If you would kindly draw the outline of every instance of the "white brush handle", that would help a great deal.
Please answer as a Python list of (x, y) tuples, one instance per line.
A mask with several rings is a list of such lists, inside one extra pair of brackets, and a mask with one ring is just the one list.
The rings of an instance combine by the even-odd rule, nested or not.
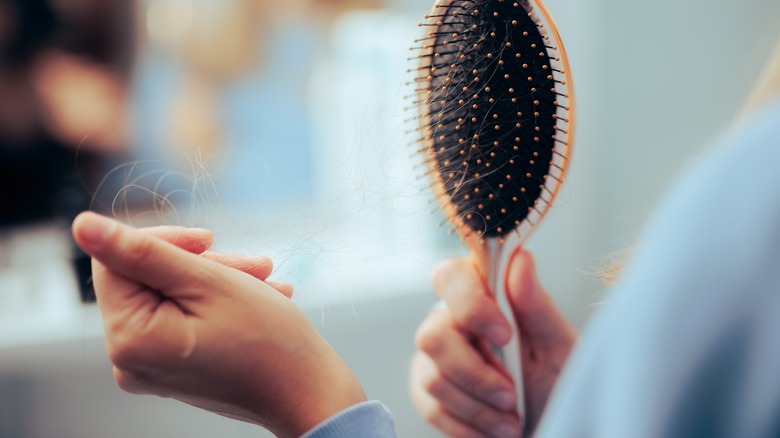
[(517, 397), (517, 411), (524, 427), (525, 421), (525, 399), (522, 366), (520, 351), (520, 332), (507, 294), (506, 283), (509, 262), (512, 255), (519, 249), (519, 245), (505, 244), (497, 242), (488, 242), (489, 250), (489, 260), (488, 283), (494, 295), (500, 310), (509, 323), (512, 334), (511, 340), (504, 347), (494, 347), (493, 351), (503, 364), (514, 383)]
[(523, 425), (525, 424), (525, 406), (524, 387), (521, 358), (520, 353), (520, 334), (516, 327), (515, 319), (504, 290), (501, 294), (497, 294), (496, 298), (500, 309), (511, 325), (512, 337), (508, 344), (502, 347), (495, 347), (494, 351), (505, 367), (514, 383), (517, 396), (517, 410)]

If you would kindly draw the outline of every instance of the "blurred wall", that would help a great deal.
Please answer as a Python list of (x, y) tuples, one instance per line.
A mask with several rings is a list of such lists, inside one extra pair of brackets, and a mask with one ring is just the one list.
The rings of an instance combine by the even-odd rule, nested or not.
[[(536, 254), (543, 282), (574, 324), (582, 327), (601, 298), (602, 285), (590, 275), (609, 253), (631, 246), (637, 239), (646, 218), (670, 181), (724, 129), (739, 109), (779, 32), (780, 2), (769, 0), (738, 2), (693, 0), (648, 2), (604, 0), (577, 1), (551, 0), (547, 3), (564, 36), (574, 72), (578, 103), (578, 137), (570, 179), (556, 207), (528, 244)], [(199, 436), (260, 436), (255, 428), (200, 412), (176, 402), (122, 394), (111, 382), (110, 372), (99, 338), (87, 336), (81, 341), (0, 348), (0, 437)], [(361, 295), (362, 278), (344, 282), (351, 291), (306, 304), (310, 315), (364, 383), (370, 397), (385, 400), (395, 412), (401, 437), (435, 436), (414, 413), (406, 397), (406, 363), (412, 351), (412, 334), (434, 298), (422, 276), (413, 278), (414, 288), (404, 288), (404, 295), (379, 294), (374, 298), (355, 300), (348, 297)], [(400, 0), (392, 7), (415, 23), (428, 10), (428, 4)], [(442, 245), (440, 256), (462, 253), (456, 243)], [(297, 293), (316, 294), (316, 289)]]

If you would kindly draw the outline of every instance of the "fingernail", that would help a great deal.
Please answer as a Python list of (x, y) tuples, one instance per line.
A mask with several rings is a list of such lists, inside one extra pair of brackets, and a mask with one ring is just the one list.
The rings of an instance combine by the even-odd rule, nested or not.
[(113, 233), (117, 226), (116, 222), (106, 217), (95, 214), (90, 214), (85, 216), (81, 220), (82, 224), (79, 226), (82, 230), (79, 234), (80, 239), (83, 243), (88, 245), (93, 248), (101, 246), (112, 232)]
[(510, 424), (502, 424), (497, 426), (492, 429), (492, 435), (497, 438), (518, 438), (520, 435), (520, 431), (518, 427), (514, 425)]
[(511, 331), (507, 328), (503, 326), (498, 324), (494, 324), (487, 327), (488, 328), (484, 331), (488, 341), (492, 344), (497, 345), (504, 345), (510, 340), (511, 336)]
[(489, 397), (488, 402), (494, 406), (502, 410), (509, 411), (515, 407), (515, 397), (512, 391), (505, 390), (501, 390), (493, 394)]

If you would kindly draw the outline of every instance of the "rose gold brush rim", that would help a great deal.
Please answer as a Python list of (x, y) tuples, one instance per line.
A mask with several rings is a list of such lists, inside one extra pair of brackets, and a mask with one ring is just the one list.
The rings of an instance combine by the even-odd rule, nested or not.
[[(565, 139), (565, 150), (563, 164), (559, 166), (560, 171), (559, 182), (553, 186), (549, 202), (545, 202), (541, 210), (537, 212), (540, 216), (532, 226), (533, 230), (539, 225), (554, 202), (567, 175), (573, 149), (575, 126), (575, 97), (568, 57), (557, 27), (545, 5), (537, 0), (527, 0), (528, 4), (540, 12), (542, 20), (551, 34), (563, 68), (563, 77), (566, 83), (564, 87), (568, 106)], [(486, 239), (466, 226), (463, 220), (459, 219), (457, 209), (451, 201), (446, 198), (443, 177), (436, 171), (437, 167), (435, 156), (431, 153), (434, 133), (429, 124), (423, 122), (421, 126), (422, 141), (426, 165), (430, 176), (430, 183), (439, 204), (449, 222), (455, 227), (466, 245), (475, 254), (484, 253), (484, 243)], [(426, 61), (434, 53), (433, 44), (428, 46), (424, 43), (430, 35), (424, 32), (420, 40), (424, 44), (419, 53), (420, 62), (418, 66), (418, 71), (423, 71), (431, 66), (434, 61)], [(456, 0), (444, 0), (435, 3), (425, 21), (419, 25), (425, 27), (434, 26), (440, 21), (435, 16), (438, 9), (451, 6)], [(426, 98), (426, 92), (421, 88), (418, 94), (420, 120), (427, 120), (432, 117)], [(521, 237), (521, 242), (525, 240), (527, 234)], [(504, 237), (496, 239), (503, 241)]]
[(549, 11), (543, 3), (539, 0), (529, 0), (533, 5), (538, 8), (555, 42), (557, 50), (560, 54), (560, 61), (564, 67), (564, 71), (563, 75), (566, 80), (566, 84), (568, 109), (568, 131), (566, 135), (566, 147), (565, 160), (561, 169), (561, 182), (557, 184), (551, 194), (550, 202), (546, 203), (534, 228), (536, 228), (546, 216), (547, 211), (550, 209), (558, 194), (568, 173), (569, 168), (574, 145), (576, 125), (576, 109), (575, 94), (572, 76), (568, 58), (563, 42), (557, 27)]

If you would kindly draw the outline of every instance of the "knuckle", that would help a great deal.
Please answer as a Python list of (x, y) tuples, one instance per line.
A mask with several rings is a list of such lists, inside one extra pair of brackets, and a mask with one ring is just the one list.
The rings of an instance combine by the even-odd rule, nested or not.
[(479, 285), (480, 276), (475, 266), (471, 260), (467, 258), (452, 258), (441, 261), (435, 266), (431, 276), (432, 285), (435, 291), (440, 295), (456, 285), (461, 286), (465, 284), (475, 284)]
[(447, 387), (448, 382), (439, 374), (435, 374), (428, 376), (424, 376), (421, 380), (421, 384), (424, 390), (432, 396), (437, 399), (443, 399), (447, 394)]
[(114, 340), (109, 342), (107, 350), (108, 356), (111, 363), (118, 367), (125, 368), (132, 366), (134, 362), (134, 359), (132, 354), (128, 352), (128, 349), (121, 344)]
[(420, 413), (424, 420), (430, 423), (435, 424), (437, 423), (446, 415), (443, 407), (438, 403), (429, 403), (424, 406), (420, 409)]
[(473, 302), (466, 306), (461, 317), (463, 321), (458, 321), (468, 327), (479, 326), (488, 320), (486, 313), (488, 311), (485, 303), (479, 302)]
[(135, 380), (131, 377), (129, 373), (117, 370), (114, 374), (114, 379), (117, 386), (122, 390), (129, 393), (133, 394), (138, 392), (137, 386)]
[(473, 334), (485, 335), (487, 329), (493, 326), (506, 327), (506, 319), (502, 314), (497, 305), (494, 301), (485, 295), (478, 295), (469, 298), (460, 315), (455, 316), (457, 325), (462, 328)]
[(449, 279), (457, 271), (458, 259), (446, 259), (439, 262), (434, 268), (431, 275), (431, 282), (435, 290), (439, 291), (447, 284)]
[(140, 355), (143, 343), (138, 336), (130, 334), (128, 330), (114, 329), (107, 331), (107, 350), (110, 361), (116, 366), (123, 369), (131, 369), (137, 367), (140, 361)]
[(444, 339), (443, 332), (445, 329), (441, 323), (434, 318), (429, 317), (422, 323), (415, 334), (415, 344), (419, 350), (432, 357), (437, 357), (445, 350), (445, 343), (441, 341)]
[(131, 394), (142, 394), (146, 393), (146, 385), (144, 379), (139, 374), (132, 372), (115, 368), (114, 371), (114, 381), (119, 388), (124, 391)]

